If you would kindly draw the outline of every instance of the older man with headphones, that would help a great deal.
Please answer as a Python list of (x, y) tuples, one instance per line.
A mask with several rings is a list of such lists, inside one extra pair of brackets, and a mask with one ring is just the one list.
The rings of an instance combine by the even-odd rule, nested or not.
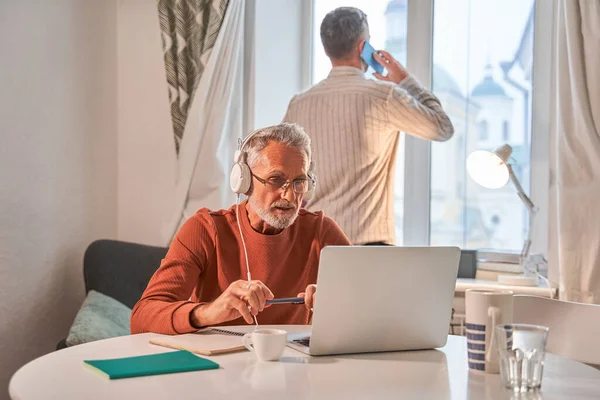
[[(131, 314), (131, 333), (152, 332), (170, 334), (189, 333), (206, 326), (252, 323), (258, 319), (263, 324), (308, 324), (313, 304), (320, 252), (326, 245), (350, 245), (349, 241), (336, 223), (321, 212), (310, 212), (301, 208), (301, 203), (312, 195), (316, 183), (311, 161), (311, 140), (300, 126), (293, 124), (282, 124), (253, 131), (241, 144), (235, 155), (230, 181), (232, 190), (238, 194), (238, 203), (226, 210), (213, 211), (203, 208), (185, 222), (172, 242), (167, 254)], [(298, 294), (306, 298), (305, 307), (291, 304), (268, 306), (265, 301), (278, 297), (290, 297)], [(247, 201), (239, 202), (239, 194), (247, 194)]]

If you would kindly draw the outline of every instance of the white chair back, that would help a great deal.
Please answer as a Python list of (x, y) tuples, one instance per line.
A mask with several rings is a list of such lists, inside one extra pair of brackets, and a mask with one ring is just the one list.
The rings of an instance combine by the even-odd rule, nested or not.
[(522, 295), (516, 295), (514, 299), (514, 312), (513, 317), (515, 323), (526, 323), (546, 326), (550, 328), (547, 345), (547, 351), (560, 356), (591, 364), (600, 365), (600, 305), (577, 303), (551, 299), (543, 297)]

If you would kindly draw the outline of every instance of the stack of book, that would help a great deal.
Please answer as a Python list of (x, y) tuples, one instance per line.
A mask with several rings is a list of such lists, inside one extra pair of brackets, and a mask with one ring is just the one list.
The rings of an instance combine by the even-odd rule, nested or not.
[(477, 264), (476, 279), (492, 281), (497, 281), (498, 275), (508, 275), (512, 274), (517, 275), (524, 273), (523, 268), (520, 262), (520, 257), (521, 253), (516, 251), (502, 251), (486, 249), (479, 249), (477, 252)]

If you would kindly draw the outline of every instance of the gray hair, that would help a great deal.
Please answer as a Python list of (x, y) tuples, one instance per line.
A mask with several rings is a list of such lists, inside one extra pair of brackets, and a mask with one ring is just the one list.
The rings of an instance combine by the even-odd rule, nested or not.
[(311, 151), (311, 140), (302, 127), (296, 124), (290, 123), (284, 123), (277, 125), (264, 128), (254, 134), (244, 146), (244, 150), (247, 156), (246, 161), (251, 170), (256, 165), (263, 156), (259, 153), (267, 146), (269, 142), (274, 141), (297, 149), (306, 155), (310, 166), (312, 154)]
[(321, 24), (320, 31), (321, 40), (323, 44), (326, 54), (333, 59), (343, 59), (349, 56), (351, 52), (356, 46), (361, 39), (368, 39), (368, 27), (367, 16), (362, 10), (352, 7), (339, 7), (326, 15)]

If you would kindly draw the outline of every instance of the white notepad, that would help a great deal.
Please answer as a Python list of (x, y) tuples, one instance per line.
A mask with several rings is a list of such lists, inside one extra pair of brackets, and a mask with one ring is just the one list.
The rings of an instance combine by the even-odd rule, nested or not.
[(232, 330), (216, 328), (210, 328), (206, 330), (193, 333), (177, 335), (158, 335), (151, 338), (148, 343), (165, 347), (181, 350), (186, 350), (200, 355), (209, 356), (224, 354), (246, 350), (246, 347), (242, 344), (241, 337), (246, 332), (237, 332)]

